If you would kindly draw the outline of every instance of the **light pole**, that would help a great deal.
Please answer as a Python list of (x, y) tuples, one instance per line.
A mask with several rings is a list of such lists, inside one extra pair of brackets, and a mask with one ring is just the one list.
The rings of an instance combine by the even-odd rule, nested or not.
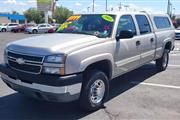
[(93, 13), (95, 10), (95, 0), (93, 0), (92, 11)]
[(89, 11), (90, 7), (87, 7), (87, 11), (89, 14)]
[(173, 14), (175, 17), (175, 13), (176, 9), (174, 7), (173, 9)]

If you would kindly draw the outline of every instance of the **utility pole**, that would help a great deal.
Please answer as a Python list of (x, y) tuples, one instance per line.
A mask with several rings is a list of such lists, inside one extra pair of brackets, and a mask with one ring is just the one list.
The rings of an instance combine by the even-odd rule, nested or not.
[(167, 10), (167, 14), (170, 15), (170, 4), (171, 4), (170, 0), (168, 0)]
[(106, 13), (108, 11), (107, 2), (107, 0), (106, 1), (106, 9), (105, 7)]
[(172, 3), (170, 3), (170, 15), (172, 18)]
[(93, 13), (95, 10), (95, 0), (93, 0), (92, 11)]

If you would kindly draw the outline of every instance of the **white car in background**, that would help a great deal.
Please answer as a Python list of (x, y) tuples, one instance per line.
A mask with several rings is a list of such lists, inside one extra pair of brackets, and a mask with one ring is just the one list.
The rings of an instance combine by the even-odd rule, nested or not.
[(45, 23), (44, 24), (40, 24), (34, 27), (30, 27), (25, 29), (26, 34), (27, 33), (31, 33), (35, 34), (40, 33), (49, 33), (47, 32), (51, 29), (55, 29), (54, 28), (52, 25)]
[(1, 25), (0, 28), (0, 32), (4, 32), (11, 31), (11, 30), (19, 25), (18, 23), (9, 23), (7, 24)]
[(178, 27), (175, 31), (176, 36), (175, 37), (176, 40), (180, 40), (180, 27)]

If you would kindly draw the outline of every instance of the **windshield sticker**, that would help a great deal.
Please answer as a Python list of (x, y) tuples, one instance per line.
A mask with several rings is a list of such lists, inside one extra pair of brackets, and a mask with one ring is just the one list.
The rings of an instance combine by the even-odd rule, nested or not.
[(104, 30), (109, 30), (110, 28), (110, 26), (106, 25), (104, 26)]
[(60, 26), (59, 30), (63, 30), (69, 27), (67, 26), (73, 22), (66, 22), (64, 23)]
[(67, 19), (67, 21), (73, 21), (78, 20), (82, 17), (77, 15), (76, 16), (72, 16)]
[(112, 17), (108, 15), (102, 15), (102, 18), (107, 21), (110, 22), (114, 22), (114, 21), (113, 17)]

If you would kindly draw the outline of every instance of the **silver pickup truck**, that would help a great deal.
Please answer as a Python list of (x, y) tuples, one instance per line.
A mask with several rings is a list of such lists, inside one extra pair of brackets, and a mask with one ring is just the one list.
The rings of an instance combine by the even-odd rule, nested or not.
[(108, 96), (109, 88), (109, 81), (114, 78), (133, 70), (152, 61), (156, 61), (156, 66), (158, 71), (163, 71), (167, 68), (169, 59), (169, 53), (174, 47), (175, 32), (171, 21), (168, 15), (164, 14), (150, 14), (143, 12), (121, 12), (117, 13), (87, 14), (80, 14), (71, 16), (63, 23), (55, 34), (43, 35), (35, 37), (27, 38), (8, 44), (4, 52), (4, 62), (0, 66), (2, 80), (11, 88), (19, 92), (32, 97), (50, 101), (54, 101), (67, 102), (79, 99), (81, 107), (87, 110), (91, 111), (99, 109), (103, 104)]

